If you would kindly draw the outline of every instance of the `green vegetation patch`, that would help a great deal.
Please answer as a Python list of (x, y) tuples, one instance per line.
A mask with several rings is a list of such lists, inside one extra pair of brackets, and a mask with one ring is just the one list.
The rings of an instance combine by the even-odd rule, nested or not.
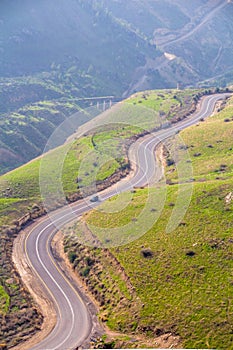
[[(232, 177), (233, 167), (233, 148), (232, 144), (233, 128), (233, 99), (230, 99), (224, 109), (219, 113), (202, 121), (182, 132), (179, 135), (182, 139), (189, 155), (193, 170), (193, 176), (196, 181), (214, 180), (227, 179)], [(167, 170), (167, 178), (173, 182), (177, 182), (177, 174), (175, 170), (175, 164), (171, 164)]]
[(0, 198), (0, 224), (1, 226), (10, 224), (11, 223), (15, 220), (22, 216), (25, 211), (25, 213), (27, 212), (29, 208), (30, 200), (17, 198)]
[(8, 312), (10, 304), (10, 297), (5, 290), (3, 286), (0, 285), (0, 315), (2, 314), (6, 314)]
[(176, 99), (175, 90), (173, 95), (171, 95), (171, 91), (162, 90), (160, 91), (151, 91), (147, 92), (137, 93), (128, 99), (128, 102), (135, 104), (139, 104), (144, 106), (155, 110), (160, 111), (160, 110), (166, 113), (168, 113), (171, 108), (179, 104), (179, 101)]
[(129, 103), (139, 106), (144, 107), (155, 110), (159, 113), (160, 118), (169, 120), (173, 119), (182, 118), (188, 114), (189, 112), (194, 110), (194, 104), (201, 95), (206, 93), (204, 90), (193, 89), (179, 90), (172, 89), (170, 90), (160, 90), (140, 92), (133, 95), (126, 101)]

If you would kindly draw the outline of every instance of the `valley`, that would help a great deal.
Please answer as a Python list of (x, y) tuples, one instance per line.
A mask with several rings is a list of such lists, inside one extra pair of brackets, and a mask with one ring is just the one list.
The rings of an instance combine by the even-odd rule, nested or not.
[(233, 153), (232, 148), (233, 124), (233, 2), (229, 0), (197, 0), (193, 2), (182, 0), (13, 0), (0, 2), (0, 303), (0, 350), (15, 350), (133, 348), (232, 349), (232, 329), (232, 256)]
[[(67, 5), (61, 0), (53, 14), (53, 0), (41, 1), (37, 5), (25, 0), (20, 8), (19, 1), (15, 0), (14, 16), (8, 21), (13, 8), (4, 0), (1, 7), (0, 25), (2, 29), (0, 36), (0, 108), (0, 121), (1, 129), (0, 152), (1, 156), (0, 173), (2, 174), (21, 165), (39, 155), (43, 152), (46, 141), (59, 124), (76, 111), (90, 107), (93, 102), (82, 99), (88, 97), (113, 96), (118, 99), (125, 98), (137, 91), (163, 88), (194, 87), (226, 86), (232, 82), (232, 40), (233, 27), (231, 21), (233, 6), (231, 2), (212, 1), (198, 2), (192, 5), (181, 1), (127, 1), (127, 11), (122, 11), (124, 4), (123, 0), (99, 1), (68, 0)], [(32, 15), (25, 16), (26, 11)]]

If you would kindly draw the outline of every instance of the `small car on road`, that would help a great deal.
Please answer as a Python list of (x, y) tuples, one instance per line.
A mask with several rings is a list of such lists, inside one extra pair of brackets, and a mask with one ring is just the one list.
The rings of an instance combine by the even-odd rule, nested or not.
[(92, 197), (91, 196), (90, 202), (98, 202), (99, 201), (99, 197), (97, 195)]

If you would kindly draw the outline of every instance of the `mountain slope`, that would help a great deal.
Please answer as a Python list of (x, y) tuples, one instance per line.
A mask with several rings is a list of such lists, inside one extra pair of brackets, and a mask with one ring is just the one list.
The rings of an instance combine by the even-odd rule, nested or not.
[(81, 108), (91, 106), (79, 100), (80, 98), (111, 95), (120, 96), (131, 81), (135, 68), (146, 63), (146, 56), (154, 57), (158, 54), (154, 45), (150, 44), (147, 40), (113, 19), (107, 11), (100, 9), (92, 1), (72, 0), (42, 0), (35, 2), (27, 0), (15, 0), (11, 2), (3, 0), (0, 5), (0, 129), (0, 174), (8, 171), (41, 154), (48, 138), (58, 125), (67, 117)]
[[(25, 223), (24, 219), (19, 220), (23, 215), (27, 221), (29, 211), (29, 217), (33, 220), (44, 213), (42, 206), (43, 199), (40, 193), (40, 169), (41, 157), (23, 166), (7, 174), (0, 177), (0, 230), (2, 239), (0, 245), (0, 344), (4, 341), (10, 346), (14, 345), (32, 336), (35, 331), (40, 329), (42, 318), (32, 306), (31, 301), (18, 278), (17, 274), (13, 273), (14, 269), (11, 258), (13, 240), (16, 236), (18, 231)], [(128, 126), (112, 125), (108, 123), (105, 130), (92, 130), (92, 134), (86, 135), (82, 139), (74, 140), (71, 147), (67, 144), (52, 151), (43, 158), (47, 167), (46, 175), (52, 176), (54, 186), (47, 190), (57, 193), (58, 188), (55, 179), (59, 168), (58, 164), (62, 154), (66, 154), (62, 172), (62, 182), (66, 196), (76, 195), (79, 191), (80, 179), (78, 185), (77, 179), (80, 174), (80, 165), (83, 159), (90, 156), (90, 150), (97, 149), (99, 153), (94, 153), (95, 159), (90, 164), (90, 169), (81, 169), (85, 172), (82, 177), (84, 184), (98, 169), (97, 178), (101, 181), (107, 178), (119, 168), (125, 165), (119, 157), (119, 152), (117, 158), (112, 158), (102, 167), (96, 166), (104, 159), (105, 149), (106, 144), (119, 150), (119, 145), (123, 152), (121, 156), (125, 155), (124, 141), (141, 131), (138, 127), (132, 128), (132, 124)], [(156, 91), (151, 94), (151, 98), (143, 102), (152, 102), (153, 108), (167, 117), (182, 116), (186, 115), (192, 108), (195, 97), (200, 91), (195, 90), (176, 93), (178, 99), (174, 99), (175, 91)], [(146, 118), (140, 113), (139, 121), (145, 122)], [(127, 111), (129, 107), (127, 102), (120, 104), (125, 106)], [(119, 116), (116, 109), (116, 115), (113, 120), (118, 120)], [(56, 201), (56, 205), (63, 204)], [(128, 114), (133, 118), (132, 112)], [(49, 106), (53, 109), (57, 106)], [(130, 108), (134, 105), (133, 100)], [(1, 313), (4, 308), (5, 314)], [(154, 128), (154, 119), (152, 119)]]
[(79, 99), (100, 96), (113, 95), (120, 98), (140, 90), (160, 88), (175, 88), (178, 82), (181, 87), (198, 85), (202, 86), (225, 85), (233, 81), (233, 66), (232, 62), (233, 50), (233, 26), (232, 22), (233, 8), (232, 2), (216, 0), (199, 0), (192, 2), (181, 0), (130, 0), (126, 2), (121, 0), (41, 0), (34, 2), (28, 0), (2, 0), (0, 6), (0, 174), (10, 170), (41, 154), (48, 138), (60, 122), (76, 111), (97, 102), (89, 101), (84, 102)]
[[(232, 22), (233, 8), (232, 2), (219, 0), (211, 1), (206, 0), (202, 1), (189, 2), (181, 0), (149, 1), (127, 1), (126, 11), (123, 11), (124, 4), (122, 0), (109, 1), (105, 0), (105, 6), (111, 9), (114, 15), (129, 23), (135, 28), (137, 28), (149, 38), (160, 49), (162, 53), (160, 57), (153, 60), (147, 60), (147, 64), (137, 70), (127, 94), (131, 93), (139, 89), (149, 89), (165, 82), (167, 86), (174, 86), (178, 83), (184, 85), (193, 85), (198, 82), (217, 76), (225, 75), (225, 84), (232, 81), (231, 74), (233, 70), (233, 66), (231, 58), (233, 54), (233, 26)], [(220, 83), (224, 84), (223, 78)]]
[[(148, 203), (152, 206), (148, 188), (135, 188), (130, 201), (125, 193), (102, 204), (99, 209), (88, 213), (81, 220), (66, 228), (65, 250), (74, 268), (100, 306), (99, 316), (112, 330), (126, 334), (131, 334), (134, 339), (133, 347), (151, 347), (140, 346), (143, 339), (146, 344), (157, 341), (157, 337), (163, 335), (166, 341), (162, 348), (206, 349), (232, 349), (232, 336), (233, 308), (232, 303), (233, 287), (232, 278), (233, 256), (232, 234), (233, 218), (233, 151), (232, 147), (233, 99), (231, 98), (221, 112), (179, 133), (191, 159), (184, 161), (191, 163), (193, 168), (193, 191), (187, 213), (177, 228), (168, 234), (166, 228), (175, 206), (180, 192), (187, 191), (186, 185), (179, 176), (179, 166), (184, 160), (177, 151), (181, 148), (178, 139), (165, 141), (157, 155), (165, 168), (167, 187), (166, 200), (158, 219), (150, 230), (137, 239), (134, 235), (139, 228), (143, 230), (145, 225), (140, 226), (141, 214), (146, 223), (145, 208)], [(116, 236), (117, 228), (126, 236), (130, 243), (120, 246), (112, 244)], [(104, 228), (108, 234), (110, 248), (96, 248), (95, 244), (103, 238)], [(118, 336), (117, 348), (133, 346), (127, 338), (122, 345), (122, 337)], [(155, 213), (160, 211), (161, 194), (158, 194), (152, 210)], [(177, 149), (176, 162), (171, 158), (175, 148)], [(115, 202), (127, 204), (116, 209)], [(138, 102), (142, 98), (138, 93)], [(184, 199), (181, 205), (187, 205)], [(131, 231), (127, 228), (132, 224)]]
[(114, 22), (107, 12), (99, 9), (91, 2), (80, 0), (59, 0), (55, 2), (54, 0), (32, 2), (28, 0), (9, 2), (5, 0), (1, 2), (0, 26), (1, 56), (0, 76), (9, 76), (26, 75), (50, 70), (52, 63), (68, 66), (77, 65), (80, 70), (95, 70), (95, 76), (100, 76), (109, 82), (113, 79), (116, 87), (121, 79), (121, 87), (130, 80), (130, 75), (136, 66), (143, 64), (147, 55), (155, 56), (155, 49), (150, 46), (148, 42), (118, 23)]
[[(175, 86), (180, 79), (184, 85), (211, 78), (217, 75), (233, 70), (231, 57), (233, 49), (233, 26), (232, 22), (233, 6), (231, 1), (213, 0), (198, 0), (193, 3), (182, 0), (129, 1), (117, 0), (58, 0), (55, 5), (54, 0), (32, 2), (28, 0), (14, 0), (10, 3), (6, 0), (2, 0), (0, 7), (1, 11), (0, 18), (0, 76), (8, 76), (26, 75), (50, 70), (52, 64), (69, 67), (73, 65), (95, 77), (103, 79), (112, 93), (120, 94), (125, 91), (133, 79), (140, 80), (134, 74), (138, 67), (145, 67), (141, 74), (147, 75), (147, 88), (157, 88)], [(177, 58), (170, 60), (162, 54), (166, 52), (174, 54)], [(162, 51), (155, 50), (155, 43)], [(139, 85), (139, 89), (145, 88), (145, 84)], [(165, 67), (160, 67), (162, 59)]]

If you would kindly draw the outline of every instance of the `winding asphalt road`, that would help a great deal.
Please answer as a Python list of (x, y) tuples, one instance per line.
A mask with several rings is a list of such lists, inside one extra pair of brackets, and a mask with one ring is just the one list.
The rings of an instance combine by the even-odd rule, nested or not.
[[(44, 290), (47, 296), (53, 301), (57, 315), (57, 324), (49, 336), (40, 343), (32, 348), (32, 350), (72, 350), (83, 344), (90, 334), (92, 329), (92, 323), (88, 309), (79, 294), (60, 270), (51, 252), (51, 241), (60, 228), (69, 222), (98, 205), (100, 203), (93, 203), (87, 198), (70, 206), (66, 206), (58, 210), (47, 216), (35, 226), (35, 224), (25, 239), (24, 244), (24, 253), (26, 256), (29, 264), (35, 273), (36, 277), (40, 279), (44, 286)], [(113, 187), (99, 194), (101, 202), (113, 196), (117, 193), (129, 190), (136, 186), (143, 186), (149, 183), (156, 170), (156, 163), (154, 157), (154, 151), (157, 145), (163, 140), (173, 135), (179, 131), (198, 122), (201, 118), (205, 118), (211, 115), (218, 100), (228, 97), (230, 94), (218, 94), (204, 97), (201, 103), (200, 110), (181, 122), (144, 137), (136, 142), (132, 147), (135, 159), (138, 165), (134, 175), (130, 181), (123, 181), (118, 184), (117, 189)]]

